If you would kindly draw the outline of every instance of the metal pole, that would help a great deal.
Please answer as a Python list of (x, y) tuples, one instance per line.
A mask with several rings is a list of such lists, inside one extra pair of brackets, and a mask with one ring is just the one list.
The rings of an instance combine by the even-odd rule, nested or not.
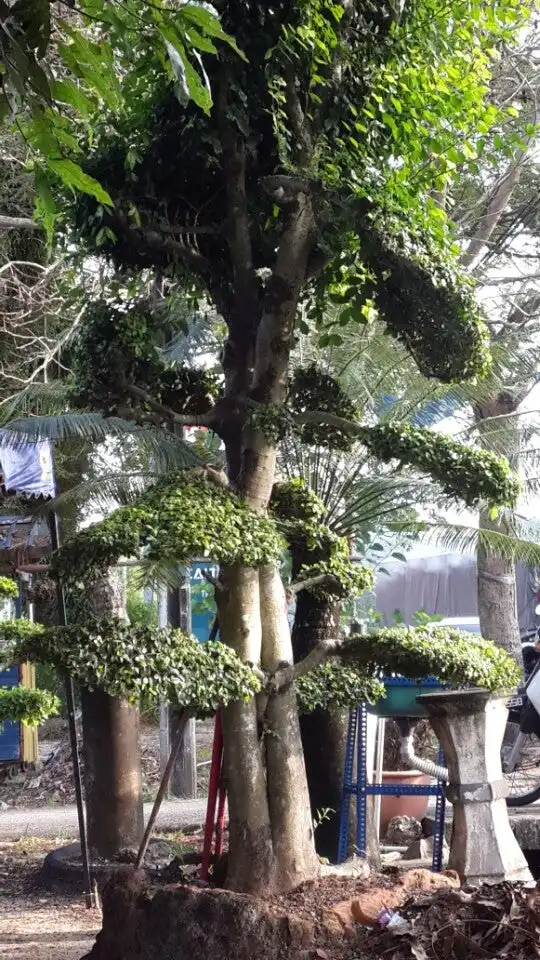
[[(89, 854), (82, 787), (82, 781), (78, 747), (78, 740), (75, 716), (75, 705), (73, 679), (66, 671), (62, 671), (64, 676), (69, 731), (74, 777), (80, 842), (85, 889), (85, 899), (87, 908), (94, 907)], [(61, 626), (67, 626), (67, 618), (64, 589), (59, 578), (57, 584), (58, 621)], [(54, 553), (58, 550), (60, 543), (60, 535), (57, 514), (52, 510), (49, 515), (49, 523), (51, 535), (51, 545)]]
[[(168, 764), (170, 752), (170, 724), (169, 707), (165, 702), (161, 701), (159, 707), (159, 735), (160, 757), (160, 771), (163, 779)], [(157, 594), (158, 620), (158, 628), (166, 628), (168, 624), (168, 591), (165, 585), (159, 584)], [(170, 777), (167, 781), (167, 797), (170, 778)]]
[[(377, 723), (376, 767), (375, 782), (377, 785), (382, 783), (382, 779), (384, 756), (385, 734), (385, 718), (378, 718)], [(380, 822), (382, 799), (382, 794), (376, 794), (374, 798), (374, 811), (375, 827), (377, 842), (380, 838)]]

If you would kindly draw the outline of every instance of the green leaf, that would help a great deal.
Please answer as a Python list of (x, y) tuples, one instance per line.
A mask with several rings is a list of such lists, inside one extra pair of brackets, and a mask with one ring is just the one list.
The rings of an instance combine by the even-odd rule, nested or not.
[(60, 701), (54, 694), (46, 690), (29, 689), (19, 686), (11, 688), (0, 687), (0, 730), (6, 720), (18, 722), (31, 726), (41, 725), (49, 717), (60, 713)]
[(394, 139), (397, 140), (399, 139), (399, 131), (396, 123), (393, 116), (387, 113), (383, 113), (382, 119), (385, 124), (390, 130)]
[(53, 195), (51, 191), (47, 176), (43, 168), (38, 166), (35, 170), (35, 184), (36, 194), (35, 217), (42, 223), (47, 235), (48, 242), (51, 243), (53, 238), (57, 209)]
[(212, 99), (208, 80), (202, 66), (202, 61), (196, 50), (192, 51), (199, 61), (204, 77), (204, 83), (190, 61), (184, 44), (176, 31), (166, 25), (162, 25), (161, 30), (177, 86), (177, 95), (180, 102), (184, 105), (191, 99), (208, 115), (212, 105)]
[(110, 44), (103, 40), (98, 43), (93, 43), (87, 36), (64, 21), (61, 26), (70, 39), (69, 44), (59, 44), (58, 49), (64, 61), (77, 77), (84, 79), (90, 88), (94, 90), (102, 98), (109, 108), (114, 110), (119, 106), (121, 99), (121, 87), (116, 73), (113, 54)]
[(190, 45), (194, 48), (203, 52), (215, 54), (218, 52), (216, 46), (208, 37), (204, 37), (199, 31), (192, 27), (186, 31), (186, 37)]
[(68, 186), (95, 197), (100, 203), (112, 207), (113, 202), (109, 194), (99, 183), (96, 179), (85, 173), (79, 165), (72, 160), (66, 158), (45, 156), (44, 160), (48, 168), (54, 173)]
[(167, 51), (175, 79), (175, 92), (178, 100), (183, 107), (189, 102), (190, 96), (190, 92), (189, 85), (187, 81), (186, 58), (177, 48), (177, 46), (170, 42), (168, 39), (164, 38)]
[(54, 99), (59, 102), (67, 104), (73, 107), (80, 113), (83, 118), (87, 119), (93, 110), (94, 105), (91, 99), (71, 80), (64, 79), (64, 80), (53, 81), (51, 85), (51, 92)]
[(199, 26), (202, 32), (221, 40), (228, 44), (237, 54), (241, 59), (247, 62), (247, 58), (238, 47), (234, 38), (225, 32), (222, 27), (217, 16), (201, 6), (192, 4), (186, 4), (180, 8), (180, 17), (191, 22)]

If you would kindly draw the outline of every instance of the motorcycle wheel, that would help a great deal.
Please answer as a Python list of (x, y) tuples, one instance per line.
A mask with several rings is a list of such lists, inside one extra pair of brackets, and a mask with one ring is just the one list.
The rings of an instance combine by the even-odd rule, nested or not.
[(509, 753), (519, 732), (519, 723), (509, 721), (506, 728), (501, 755), (503, 767), (503, 775), (510, 791), (506, 801), (509, 807), (519, 807), (531, 804), (540, 798), (540, 739), (533, 733), (527, 734), (521, 749), (519, 761), (515, 769), (510, 773), (504, 772), (505, 759)]

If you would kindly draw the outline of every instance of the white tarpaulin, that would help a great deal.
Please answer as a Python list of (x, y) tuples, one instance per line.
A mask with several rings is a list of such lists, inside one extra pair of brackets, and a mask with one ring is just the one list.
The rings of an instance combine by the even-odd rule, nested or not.
[(55, 496), (55, 488), (52, 453), (49, 441), (29, 442), (21, 442), (14, 447), (12, 437), (9, 438), (9, 443), (2, 443), (2, 436), (0, 432), (0, 467), (6, 491), (24, 493), (30, 496)]
[[(379, 574), (375, 584), (376, 608), (383, 616), (385, 624), (390, 625), (394, 611), (399, 610), (409, 625), (416, 611), (422, 610), (431, 615), (439, 614), (445, 618), (456, 617), (474, 617), (478, 615), (476, 557), (450, 554), (409, 559), (406, 563), (394, 562), (385, 565), (389, 575)], [(539, 625), (535, 614), (536, 598), (536, 578), (534, 570), (516, 566), (517, 603), (520, 628), (522, 633)]]

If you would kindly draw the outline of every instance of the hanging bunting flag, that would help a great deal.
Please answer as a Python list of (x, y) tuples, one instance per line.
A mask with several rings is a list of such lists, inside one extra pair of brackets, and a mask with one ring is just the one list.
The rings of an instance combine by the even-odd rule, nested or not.
[(2, 435), (0, 431), (0, 467), (5, 488), (10, 492), (23, 493), (29, 496), (55, 497), (55, 488), (52, 453), (50, 441), (27, 442), (22, 441), (14, 447), (11, 436), (8, 443), (2, 441)]

